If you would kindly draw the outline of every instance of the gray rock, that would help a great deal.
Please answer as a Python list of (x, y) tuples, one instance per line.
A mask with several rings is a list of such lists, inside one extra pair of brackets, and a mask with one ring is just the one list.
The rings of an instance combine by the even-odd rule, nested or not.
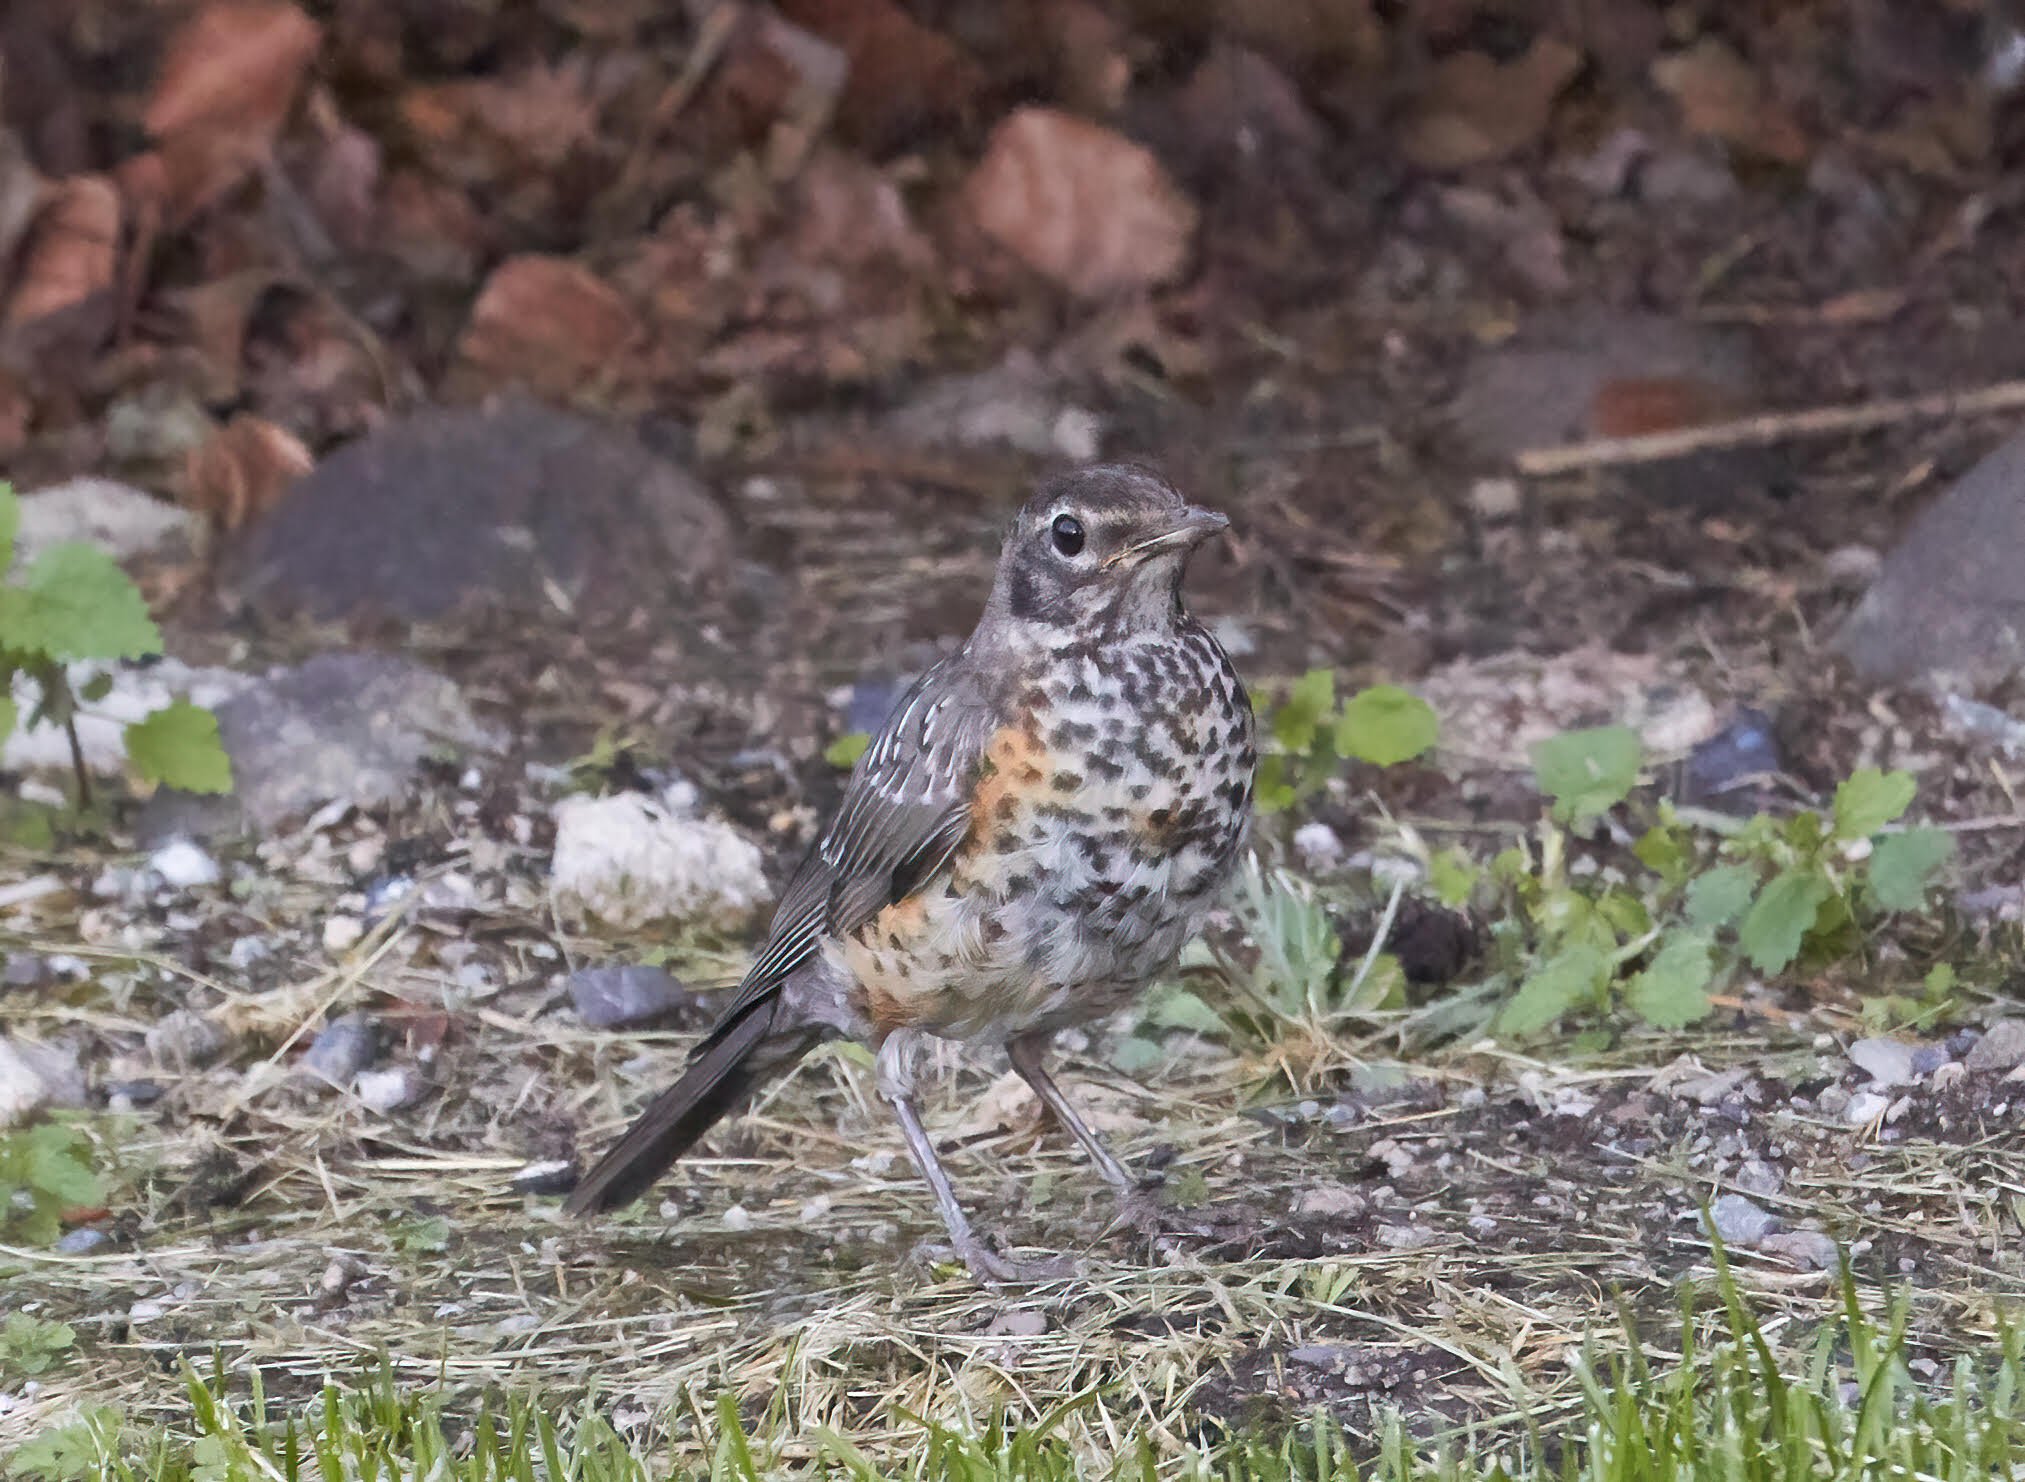
[(393, 1066), (386, 1069), (364, 1069), (355, 1077), (353, 1091), (360, 1101), (371, 1110), (385, 1114), (413, 1104), (427, 1088), (426, 1083), (417, 1071), (407, 1066)]
[(550, 588), (561, 590), (578, 613), (609, 613), (659, 605), (713, 582), (733, 564), (730, 522), (707, 490), (678, 466), (652, 454), (631, 433), (535, 403), (513, 400), (484, 408), (428, 411), (368, 435), (330, 455), (224, 555), (225, 587), (262, 615), (301, 614), (321, 620), (441, 618), (465, 607), (551, 612)]
[(1865, 1090), (1850, 1095), (1842, 1113), (1843, 1119), (1849, 1125), (1859, 1127), (1868, 1126), (1880, 1120), (1891, 1107), (1891, 1099), (1881, 1093)]
[(86, 476), (24, 495), (20, 503), (20, 523), (16, 539), (16, 559), (25, 566), (53, 545), (79, 540), (97, 546), (122, 559), (151, 550), (175, 536), (188, 536), (197, 527), (195, 513), (115, 481)]
[(364, 1013), (351, 1013), (334, 1020), (318, 1033), (299, 1063), (304, 1071), (335, 1086), (349, 1088), (363, 1070), (371, 1066), (379, 1051), (379, 1031), (377, 1023)]
[(1882, 1037), (1871, 1037), (1856, 1041), (1848, 1047), (1847, 1056), (1853, 1064), (1870, 1076), (1873, 1084), (1882, 1089), (1908, 1084), (1917, 1078), (1915, 1063), (1915, 1047), (1899, 1040)]
[(1712, 1203), (1710, 1212), (1717, 1234), (1725, 1244), (1742, 1248), (1752, 1248), (1780, 1229), (1782, 1222), (1778, 1216), (1764, 1209), (1754, 1201), (1740, 1194), (1723, 1194)]
[(512, 1175), (510, 1182), (516, 1191), (532, 1195), (548, 1195), (566, 1193), (575, 1187), (580, 1175), (575, 1163), (568, 1159), (544, 1159), (526, 1164)]
[(1734, 1176), (1733, 1181), (1748, 1194), (1764, 1196), (1776, 1196), (1783, 1192), (1785, 1177), (1778, 1167), (1754, 1156), (1743, 1163)]
[(5, 955), (4, 967), (0, 967), (0, 987), (9, 988), (35, 987), (51, 976), (46, 959), (39, 954), (23, 950), (9, 950)]
[(495, 740), (472, 716), (455, 684), (443, 676), (391, 654), (329, 653), (270, 675), (224, 702), (217, 710), (221, 739), (233, 762), (234, 792), (226, 797), (207, 797), (161, 789), (144, 808), (136, 827), (143, 839), (156, 842), (177, 835), (212, 837), (242, 831), (267, 832), (332, 800), (370, 807), (398, 799), (412, 782), (424, 757), (439, 747), (489, 747)]
[(1823, 1232), (1808, 1229), (1768, 1234), (1759, 1243), (1759, 1250), (1787, 1261), (1799, 1270), (1833, 1270), (1838, 1263), (1838, 1248), (1834, 1240)]
[(0, 1128), (4, 1128), (24, 1119), (48, 1101), (49, 1089), (28, 1059), (12, 1041), (0, 1037)]
[(190, 1009), (178, 1009), (166, 1015), (148, 1028), (143, 1038), (148, 1052), (157, 1064), (169, 1069), (184, 1070), (203, 1067), (214, 1061), (225, 1048), (226, 1038), (220, 1029), (201, 1013)]
[(55, 1248), (59, 1253), (67, 1255), (81, 1255), (93, 1253), (110, 1242), (110, 1235), (99, 1229), (87, 1226), (68, 1231), (57, 1240)]
[(1970, 1071), (2009, 1071), (2025, 1061), (2025, 1018), (1997, 1020), (1967, 1053), (1964, 1063)]
[(2025, 434), (1999, 447), (1915, 518), (1885, 559), (1881, 574), (1834, 636), (1834, 645), (1863, 677), (1879, 683), (1923, 683), (1972, 690), (1998, 682), (2025, 667), (2025, 588), (2017, 576), (2017, 553), (2025, 547)]
[(652, 1021), (696, 1002), (693, 996), (671, 975), (659, 967), (640, 964), (582, 969), (572, 974), (568, 985), (573, 1005), (584, 1024), (599, 1028), (616, 1028)]

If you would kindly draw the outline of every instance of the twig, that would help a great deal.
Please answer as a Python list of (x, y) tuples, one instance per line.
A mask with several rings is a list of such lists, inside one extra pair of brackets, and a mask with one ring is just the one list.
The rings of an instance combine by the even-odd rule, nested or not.
[(1519, 473), (1533, 477), (1546, 477), (1590, 468), (1659, 462), (1715, 450), (1767, 446), (1789, 440), (1861, 431), (1912, 421), (1986, 415), (2025, 408), (2025, 381), (2013, 380), (1966, 392), (1945, 392), (1794, 412), (1766, 414), (1732, 421), (1636, 436), (1593, 439), (1559, 446), (1522, 450), (1514, 460)]

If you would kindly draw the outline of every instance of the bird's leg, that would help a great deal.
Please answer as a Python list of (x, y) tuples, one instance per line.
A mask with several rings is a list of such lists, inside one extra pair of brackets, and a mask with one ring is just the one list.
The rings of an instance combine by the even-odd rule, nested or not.
[(1047, 1280), (1071, 1273), (1059, 1262), (1018, 1262), (995, 1252), (975, 1234), (957, 1198), (914, 1103), (911, 1068), (914, 1036), (903, 1030), (889, 1037), (879, 1050), (877, 1061), (879, 1091), (892, 1107), (916, 1167), (929, 1186), (958, 1256), (979, 1281), (989, 1283), (1013, 1283)]
[(1042, 1034), (1015, 1038), (1007, 1044), (1008, 1057), (1015, 1070), (1089, 1155), (1098, 1172), (1115, 1190), (1121, 1221), (1152, 1235), (1159, 1232), (1159, 1201), (1134, 1178), (1111, 1152), (1095, 1131), (1085, 1122), (1044, 1066), (1044, 1054), (1051, 1036)]

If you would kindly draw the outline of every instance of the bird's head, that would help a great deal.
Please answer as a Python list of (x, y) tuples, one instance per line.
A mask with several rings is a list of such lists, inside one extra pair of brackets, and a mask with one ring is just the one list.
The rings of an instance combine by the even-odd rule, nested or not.
[(987, 615), (1011, 623), (1095, 638), (1114, 637), (1141, 627), (1170, 624), (1179, 610), (1179, 586), (1188, 556), (1201, 542), (1229, 527), (1226, 516), (1191, 504), (1159, 475), (1132, 465), (1096, 465), (1047, 478), (1018, 513), (1003, 547)]

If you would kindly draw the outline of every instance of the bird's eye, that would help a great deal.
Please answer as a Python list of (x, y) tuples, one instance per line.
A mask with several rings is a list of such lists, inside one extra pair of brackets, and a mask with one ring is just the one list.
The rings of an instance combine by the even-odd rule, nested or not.
[(1083, 550), (1085, 542), (1085, 532), (1082, 523), (1070, 514), (1057, 515), (1052, 523), (1051, 532), (1054, 547), (1063, 557), (1073, 557)]

